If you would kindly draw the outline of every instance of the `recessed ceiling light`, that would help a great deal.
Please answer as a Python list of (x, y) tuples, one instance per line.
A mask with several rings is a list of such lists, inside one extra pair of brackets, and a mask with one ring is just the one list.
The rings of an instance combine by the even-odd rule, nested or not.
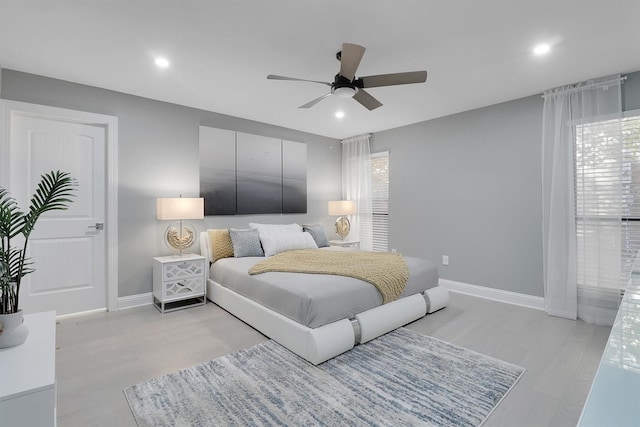
[(549, 52), (550, 50), (550, 45), (546, 44), (538, 44), (533, 50), (533, 52), (537, 55), (543, 55)]
[(335, 113), (335, 117), (339, 119), (343, 118), (345, 114), (343, 113), (345, 112), (339, 111)]
[(170, 64), (168, 60), (165, 58), (163, 57), (159, 57), (155, 59), (155, 64), (159, 67), (163, 68), (167, 68)]

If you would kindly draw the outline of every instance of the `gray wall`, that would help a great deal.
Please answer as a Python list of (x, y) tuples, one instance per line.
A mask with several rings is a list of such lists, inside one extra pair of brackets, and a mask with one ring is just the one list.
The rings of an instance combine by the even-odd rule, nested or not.
[[(427, 258), (437, 263), (441, 277), (461, 282), (541, 296), (541, 276), (540, 137), (542, 102), (540, 95), (378, 133), (372, 139), (372, 151), (390, 150), (390, 246), (403, 254)], [(449, 266), (442, 266), (442, 255), (449, 255)]]
[[(427, 258), (437, 263), (442, 278), (542, 297), (540, 158), (542, 100), (539, 95), (373, 134), (372, 151), (390, 150), (390, 246), (405, 254)], [(170, 253), (161, 240), (165, 225), (155, 220), (155, 201), (156, 197), (195, 196), (198, 191), (198, 126), (203, 125), (308, 143), (308, 214), (210, 217), (193, 223), (200, 229), (215, 227), (245, 227), (248, 222), (298, 223), (321, 222), (331, 231), (333, 219), (326, 215), (326, 201), (341, 197), (341, 146), (336, 140), (237, 118), (9, 70), (2, 70), (0, 98), (16, 100), (117, 116), (119, 123), (119, 297), (151, 291), (151, 257)], [(623, 86), (623, 109), (628, 110), (640, 109), (640, 73), (632, 73)], [(442, 266), (441, 255), (450, 255), (449, 266)]]
[(118, 117), (119, 139), (118, 207), (119, 247), (119, 297), (152, 292), (152, 257), (171, 253), (162, 241), (162, 234), (167, 224), (155, 220), (155, 206), (157, 197), (197, 196), (199, 189), (198, 153), (199, 149), (199, 126), (204, 125), (306, 143), (308, 152), (308, 214), (207, 217), (204, 221), (191, 221), (200, 230), (207, 228), (247, 227), (248, 222), (291, 223), (324, 223), (330, 233), (333, 221), (327, 214), (327, 201), (341, 198), (341, 146), (337, 140), (256, 122), (134, 96), (107, 90), (4, 69), (1, 76), (0, 98), (110, 115)]
[[(427, 258), (437, 263), (441, 277), (450, 280), (543, 297), (541, 218), (541, 136), (543, 100), (537, 95), (374, 134), (372, 138), (372, 152), (390, 150), (390, 246), (403, 254)], [(640, 109), (640, 72), (629, 75), (623, 87), (623, 109), (628, 110)], [(449, 266), (442, 265), (442, 255), (449, 255)]]

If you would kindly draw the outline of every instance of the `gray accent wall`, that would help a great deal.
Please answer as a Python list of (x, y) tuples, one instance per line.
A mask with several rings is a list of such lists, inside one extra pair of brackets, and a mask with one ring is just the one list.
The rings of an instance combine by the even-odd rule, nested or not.
[(172, 253), (164, 244), (163, 233), (168, 224), (156, 220), (156, 197), (197, 197), (199, 193), (199, 125), (207, 126), (306, 143), (308, 152), (307, 170), (308, 196), (306, 214), (287, 214), (207, 217), (203, 220), (191, 221), (199, 231), (208, 228), (247, 227), (249, 222), (290, 223), (323, 223), (330, 234), (334, 219), (327, 215), (327, 201), (341, 198), (341, 146), (338, 140), (224, 115), (60, 80), (4, 69), (2, 75), (0, 98), (116, 116), (119, 130), (118, 181), (119, 297), (141, 294), (152, 291), (152, 257)]
[[(543, 101), (540, 95), (525, 98), (377, 133), (371, 137), (372, 152), (390, 150), (390, 247), (406, 255), (426, 258), (436, 263), (442, 278), (464, 283), (543, 297), (541, 215), (541, 137)], [(623, 87), (623, 110), (640, 109), (640, 72), (628, 75)], [(449, 255), (449, 266), (442, 265), (442, 255)]]

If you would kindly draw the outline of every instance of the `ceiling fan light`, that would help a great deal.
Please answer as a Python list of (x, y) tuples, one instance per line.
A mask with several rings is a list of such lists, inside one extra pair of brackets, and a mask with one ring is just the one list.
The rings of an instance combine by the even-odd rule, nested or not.
[(334, 88), (333, 93), (339, 97), (342, 98), (350, 98), (354, 96), (357, 92), (357, 88), (353, 87), (345, 86), (341, 87)]

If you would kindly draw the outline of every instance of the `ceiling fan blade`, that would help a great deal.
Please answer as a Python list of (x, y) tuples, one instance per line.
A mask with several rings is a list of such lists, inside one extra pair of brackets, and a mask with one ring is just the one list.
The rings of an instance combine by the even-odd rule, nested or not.
[(277, 80), (300, 81), (306, 82), (310, 82), (319, 83), (324, 85), (331, 86), (331, 84), (327, 82), (318, 81), (312, 80), (302, 79), (289, 77), (276, 75), (268, 75), (266, 79)]
[(364, 90), (360, 89), (353, 97), (354, 99), (370, 111), (375, 109), (383, 105), (379, 101)]
[(417, 83), (424, 83), (427, 78), (427, 71), (416, 71), (412, 72), (396, 73), (361, 77), (355, 82), (361, 82), (363, 88), (408, 84)]
[(341, 65), (339, 74), (351, 81), (354, 79), (356, 71), (365, 52), (365, 48), (356, 44), (344, 43), (343, 42), (341, 54)]
[(297, 108), (309, 108), (315, 105), (325, 98), (331, 95), (331, 92), (330, 92), (311, 101)]

